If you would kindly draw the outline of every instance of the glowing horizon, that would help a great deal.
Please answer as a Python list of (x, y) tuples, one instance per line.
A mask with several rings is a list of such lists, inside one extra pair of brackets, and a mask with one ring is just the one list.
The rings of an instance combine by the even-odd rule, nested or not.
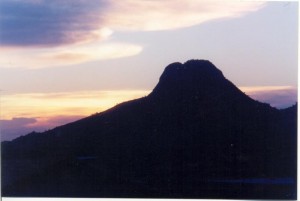
[[(86, 91), (51, 93), (33, 93), (17, 94), (3, 95), (1, 99), (2, 108), (0, 120), (6, 124), (2, 126), (4, 130), (14, 130), (14, 123), (27, 130), (32, 130), (43, 131), (49, 129), (78, 120), (96, 113), (100, 113), (123, 102), (147, 96), (152, 90), (117, 90), (113, 91)], [(267, 103), (274, 107), (282, 108), (291, 106), (297, 102), (297, 88), (290, 86), (257, 86), (251, 87), (239, 87), (240, 90), (252, 98), (259, 101)]]
[(119, 103), (130, 100), (138, 98), (147, 95), (150, 91), (136, 90), (117, 90), (115, 91), (86, 91), (51, 93), (28, 93), (20, 94), (2, 95), (2, 110), (1, 119), (9, 119), (15, 117), (25, 117), (30, 118), (35, 117), (49, 117), (58, 115), (71, 116), (76, 114), (82, 116), (87, 116), (92, 114), (96, 112), (101, 112), (114, 106)]
[[(49, 93), (27, 93), (2, 95), (1, 100), (2, 108), (1, 119), (9, 119), (15, 117), (38, 117), (42, 115), (45, 117), (59, 115), (71, 116), (78, 113), (80, 116), (84, 116), (90, 115), (96, 112), (101, 112), (123, 102), (146, 96), (152, 91), (150, 90), (105, 90), (97, 91), (81, 91)], [(249, 96), (255, 99), (258, 94), (263, 96), (265, 94), (272, 93), (289, 92), (296, 96), (297, 92), (297, 88), (292, 86), (258, 86), (246, 87), (242, 86), (238, 88)], [(281, 103), (285, 105), (289, 103)]]
[(147, 95), (157, 82), (165, 66), (174, 62), (184, 62), (191, 59), (202, 59), (209, 60), (222, 71), (226, 78), (238, 86), (249, 86), (239, 88), (253, 98), (270, 104), (275, 107), (282, 108), (297, 102), (298, 32), (298, 2), (226, 1), (207, 1), (189, 0), (185, 1), (151, 0), (144, 1), (134, 0), (97, 0), (93, 1), (71, 0), (26, 0), (1, 0), (0, 5), (0, 54), (1, 115), (2, 135), (16, 137), (18, 132), (26, 132), (33, 129), (41, 130), (69, 122), (107, 109), (121, 102)]

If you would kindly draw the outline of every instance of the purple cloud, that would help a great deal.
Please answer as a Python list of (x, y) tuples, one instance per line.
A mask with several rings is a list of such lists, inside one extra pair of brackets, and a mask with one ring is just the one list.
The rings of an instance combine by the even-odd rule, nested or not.
[(104, 0), (95, 0), (92, 4), (81, 0), (37, 0), (33, 1), (19, 0), (2, 0), (0, 3), (0, 25), (1, 29), (0, 34), (0, 41), (2, 45), (11, 46), (42, 46), (40, 45), (52, 46), (77, 42), (84, 41), (92, 37), (96, 37), (99, 35), (93, 33), (93, 31), (98, 30), (101, 23), (101, 12), (107, 5)]
[(60, 116), (56, 116), (47, 118), (44, 120), (37, 118), (38, 122), (35, 124), (31, 125), (31, 128), (38, 128), (42, 127), (46, 129), (43, 130), (49, 129), (72, 122), (73, 122), (80, 119), (86, 117), (82, 115), (67, 116), (61, 115)]
[(35, 123), (38, 121), (34, 118), (14, 118), (10, 120), (0, 120), (1, 136), (1, 141), (4, 141), (13, 139), (23, 134), (25, 134), (31, 132), (32, 130), (31, 128), (27, 128), (26, 126), (33, 123)]
[(241, 90), (246, 92), (250, 97), (261, 102), (268, 103), (272, 106), (281, 109), (289, 107), (293, 105), (297, 102), (297, 89), (293, 87), (255, 87), (248, 87), (250, 88), (245, 87), (241, 87)]
[(251, 96), (261, 102), (269, 103), (272, 106), (280, 109), (289, 107), (293, 105), (297, 102), (297, 94), (292, 92), (283, 91), (280, 91), (276, 92), (271, 92), (263, 94), (255, 94)]
[[(113, 30), (123, 30), (146, 31), (167, 30), (187, 27), (215, 19), (241, 16), (245, 13), (255, 11), (263, 7), (264, 3), (242, 2), (244, 3), (228, 2), (218, 2), (185, 0), (187, 1), (151, 0), (144, 1), (140, 0), (124, 0), (120, 1), (112, 0), (95, 0), (91, 1), (77, 0), (1, 0), (0, 5), (0, 21), (1, 29), (0, 36), (2, 45), (9, 46), (55, 46), (65, 44), (70, 44), (79, 42), (94, 41), (95, 36), (98, 39), (105, 36), (98, 35), (100, 30), (106, 27)], [(180, 12), (177, 11), (180, 7)]]
[(1, 141), (9, 141), (14, 139), (23, 135), (25, 135), (33, 131), (40, 132), (42, 132), (46, 130), (51, 129), (57, 126), (63, 125), (77, 120), (83, 118), (83, 116), (59, 116), (55, 117), (47, 118), (46, 121), (44, 119), (40, 120), (40, 118), (14, 118), (10, 120), (0, 120), (1, 136)]

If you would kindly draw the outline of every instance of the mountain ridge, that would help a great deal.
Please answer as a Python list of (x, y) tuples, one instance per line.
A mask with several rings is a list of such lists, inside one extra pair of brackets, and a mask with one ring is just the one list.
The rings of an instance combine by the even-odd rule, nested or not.
[[(66, 197), (70, 196), (87, 197), (153, 197), (176, 198), (182, 197), (195, 198), (243, 198), (251, 199), (270, 198), (291, 199), (295, 197), (296, 167), (296, 115), (297, 105), (285, 110), (280, 110), (251, 99), (231, 83), (211, 62), (204, 60), (192, 60), (183, 64), (174, 63), (167, 66), (154, 90), (145, 97), (122, 103), (108, 110), (40, 134), (36, 133), (2, 144), (2, 179), (3, 192), (5, 196), (53, 196)], [(251, 178), (290, 178), (293, 184), (284, 184), (272, 186), (257, 184), (256, 188), (246, 185), (233, 185), (215, 183), (208, 181), (233, 180), (237, 181)], [(224, 190), (217, 192), (220, 187)]]

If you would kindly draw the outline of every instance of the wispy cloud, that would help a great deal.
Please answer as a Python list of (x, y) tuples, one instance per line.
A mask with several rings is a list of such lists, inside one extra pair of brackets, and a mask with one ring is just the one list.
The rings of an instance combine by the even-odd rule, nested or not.
[(198, 0), (187, 0), (183, 1), (173, 0), (160, 0), (162, 1), (152, 0), (143, 1), (137, 0), (124, 0), (120, 1), (116, 0), (111, 0), (112, 4), (109, 9), (110, 11), (105, 15), (108, 25), (114, 29), (125, 30), (139, 30), (150, 31), (163, 30), (176, 29), (191, 26), (212, 20), (231, 17), (239, 17), (246, 13), (262, 8), (265, 3), (261, 2), (233, 1)]
[(120, 1), (112, 0), (95, 0), (91, 1), (75, 0), (2, 0), (0, 3), (0, 23), (1, 27), (0, 36), (1, 47), (0, 52), (1, 56), (0, 67), (14, 67), (37, 68), (55, 66), (62, 66), (76, 64), (90, 61), (108, 59), (132, 56), (140, 53), (144, 49), (140, 45), (132, 44), (127, 44), (126, 41), (114, 41), (108, 40), (113, 32), (118, 31), (152, 31), (176, 29), (191, 26), (211, 20), (232, 17), (238, 17), (246, 13), (260, 9), (265, 4), (260, 2), (187, 0), (185, 1), (169, 0), (148, 0), (144, 1), (138, 0), (124, 0)]
[(47, 67), (53, 67), (70, 65), (99, 60), (104, 60), (132, 56), (138, 54), (142, 51), (142, 47), (138, 45), (129, 44), (123, 43), (90, 43), (91, 44), (75, 45), (69, 45), (60, 47), (50, 48), (29, 48), (25, 49), (21, 48), (8, 49), (4, 48), (0, 49), (1, 56), (0, 61), (0, 66), (8, 68), (9, 67), (42, 68)]
[(220, 18), (233, 17), (238, 17), (248, 12), (255, 11), (262, 7), (265, 3), (259, 2), (226, 1), (188, 0), (184, 1), (170, 0), (149, 0), (145, 1), (137, 0), (95, 0), (91, 1), (75, 0), (2, 0), (0, 4), (0, 23), (2, 27), (0, 35), (2, 45), (21, 46), (52, 46), (89, 41), (98, 41), (106, 38), (106, 34), (102, 31), (107, 27), (111, 29), (126, 30), (165, 30), (190, 26), (211, 20)]

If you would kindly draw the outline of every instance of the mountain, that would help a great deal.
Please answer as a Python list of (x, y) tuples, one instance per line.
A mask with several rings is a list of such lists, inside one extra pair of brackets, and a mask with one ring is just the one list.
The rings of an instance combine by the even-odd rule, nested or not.
[(225, 78), (221, 72), (211, 62), (204, 60), (190, 60), (183, 64), (173, 63), (166, 67), (157, 85), (151, 93), (146, 97), (122, 103), (106, 111), (54, 129), (43, 133), (32, 133), (9, 142), (2, 142), (2, 195), (9, 197), (87, 197), (176, 198), (220, 198), (243, 199), (296, 199), (297, 105), (281, 110), (251, 99)]

